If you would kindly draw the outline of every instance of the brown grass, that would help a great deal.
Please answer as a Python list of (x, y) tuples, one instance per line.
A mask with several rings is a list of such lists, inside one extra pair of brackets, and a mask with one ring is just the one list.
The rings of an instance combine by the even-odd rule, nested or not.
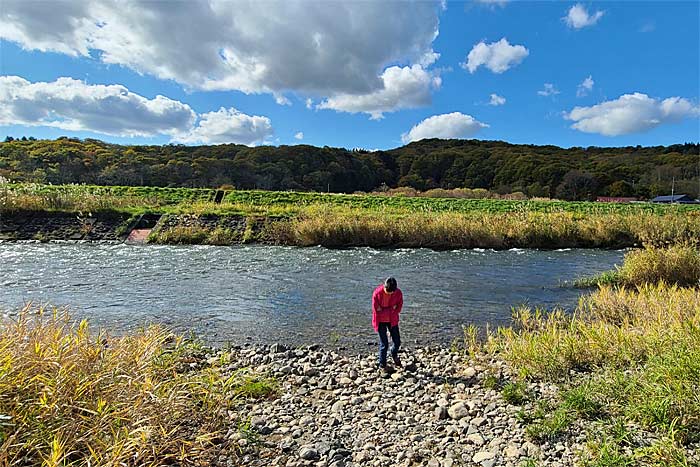
[(92, 334), (86, 321), (74, 325), (66, 314), (58, 310), (32, 309), (28, 307), (21, 311), (17, 319), (2, 321), (0, 329), (0, 466), (138, 466), (161, 465), (211, 465), (222, 453), (235, 458), (236, 450), (225, 437), (229, 425), (227, 410), (235, 410), (240, 400), (250, 396), (265, 397), (274, 390), (273, 382), (240, 374), (228, 377), (222, 375), (217, 367), (202, 366), (190, 367), (197, 346), (154, 326), (124, 337), (111, 337), (102, 333)]

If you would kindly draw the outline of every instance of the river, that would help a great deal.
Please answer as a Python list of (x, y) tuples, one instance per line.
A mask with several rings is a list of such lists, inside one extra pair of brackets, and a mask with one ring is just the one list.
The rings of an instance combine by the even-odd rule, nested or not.
[(177, 331), (191, 331), (211, 344), (257, 342), (329, 345), (357, 349), (374, 345), (375, 339), (370, 324), (370, 299), (373, 288), (389, 275), (395, 275), (406, 300), (401, 317), (402, 338), (409, 345), (447, 344), (460, 334), (461, 324), (500, 325), (509, 323), (512, 305), (525, 304), (572, 309), (582, 291), (562, 286), (562, 282), (608, 270), (621, 261), (624, 252), (601, 250), (514, 250), (504, 251), (478, 250), (434, 251), (426, 249), (377, 250), (364, 247), (344, 250), (264, 246), (216, 247), (212, 246), (152, 246), (117, 244), (0, 243), (0, 310), (12, 314), (25, 302), (69, 307), (72, 315), (117, 333), (151, 323), (161, 323)]

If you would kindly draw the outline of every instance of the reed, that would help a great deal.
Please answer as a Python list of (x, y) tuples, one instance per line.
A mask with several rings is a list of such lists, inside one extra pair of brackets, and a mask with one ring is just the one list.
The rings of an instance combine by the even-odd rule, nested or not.
[[(224, 376), (218, 366), (201, 365), (194, 368), (188, 363), (196, 360), (197, 345), (158, 327), (151, 327), (119, 338), (91, 331), (87, 322), (74, 323), (65, 312), (55, 309), (37, 309), (26, 306), (14, 320), (6, 319), (0, 324), (0, 466), (91, 466), (208, 465), (222, 454), (236, 458), (236, 448), (225, 436), (230, 424), (228, 411), (237, 411), (240, 403), (250, 398), (268, 397), (275, 392), (275, 381), (244, 373)], [(225, 353), (220, 361), (231, 358)]]
[(648, 247), (638, 250), (634, 250), (626, 254), (622, 265), (614, 270), (606, 272), (596, 276), (579, 280), (576, 285), (586, 287), (601, 285), (613, 285), (636, 286), (663, 281), (669, 284), (674, 284), (682, 286), (695, 286), (700, 285), (700, 248), (689, 244), (681, 244), (663, 248), (655, 247)]
[(318, 245), (330, 247), (357, 246), (388, 247), (424, 247), (440, 249), (463, 248), (541, 248), (596, 247), (619, 248), (637, 244), (664, 245), (671, 243), (700, 243), (700, 217), (672, 214), (658, 215), (639, 212), (630, 214), (581, 214), (566, 212), (540, 212), (524, 211), (508, 213), (453, 213), (447, 212), (398, 214), (393, 211), (380, 212), (322, 207), (311, 207), (303, 210), (293, 220), (286, 234), (288, 242), (301, 246)]

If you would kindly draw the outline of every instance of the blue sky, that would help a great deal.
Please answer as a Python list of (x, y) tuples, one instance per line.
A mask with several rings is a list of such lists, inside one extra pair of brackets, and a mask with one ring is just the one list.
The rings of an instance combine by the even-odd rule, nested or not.
[(231, 142), (246, 144), (304, 144), (385, 149), (425, 137), (461, 137), (564, 146), (612, 146), (669, 144), (700, 141), (698, 101), (700, 90), (700, 2), (563, 2), (493, 1), (432, 3), (384, 2), (170, 2), (133, 3), (127, 8), (106, 0), (66, 3), (50, 9), (45, 2), (5, 0), (0, 16), (0, 134), (52, 138), (63, 135), (95, 138), (126, 144), (212, 144)]

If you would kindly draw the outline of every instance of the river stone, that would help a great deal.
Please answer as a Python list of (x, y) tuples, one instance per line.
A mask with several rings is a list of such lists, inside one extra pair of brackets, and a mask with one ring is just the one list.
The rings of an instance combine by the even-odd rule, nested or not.
[(453, 419), (458, 420), (468, 416), (470, 412), (463, 402), (459, 402), (449, 407), (448, 412), (449, 416)]
[(331, 407), (331, 411), (335, 413), (342, 411), (345, 405), (345, 402), (343, 401), (336, 401)]
[(480, 463), (494, 458), (495, 454), (493, 452), (489, 451), (481, 451), (477, 453), (472, 457), (472, 461), (476, 463)]
[(478, 427), (479, 427), (485, 424), (486, 423), (486, 419), (483, 417), (476, 417), (472, 419), (470, 423), (475, 426)]
[(250, 420), (250, 424), (254, 427), (260, 427), (265, 425), (266, 423), (266, 418), (262, 416), (253, 416)]
[(519, 457), (523, 454), (522, 453), (518, 446), (513, 444), (509, 444), (504, 451), (505, 455), (510, 458), (515, 458)]
[(481, 446), (485, 444), (485, 441), (483, 437), (478, 433), (472, 433), (467, 436), (467, 439), (474, 444), (478, 446)]
[(344, 386), (350, 386), (353, 382), (350, 378), (346, 377), (342, 377), (338, 382), (339, 385)]
[(309, 363), (305, 363), (303, 366), (303, 374), (306, 376), (316, 376), (319, 374), (319, 370), (315, 368)]
[(439, 420), (443, 420), (448, 418), (449, 414), (448, 415), (448, 410), (445, 406), (440, 406), (435, 409), (435, 418)]
[(299, 451), (299, 457), (305, 460), (316, 460), (320, 458), (318, 451), (312, 446), (302, 446)]

